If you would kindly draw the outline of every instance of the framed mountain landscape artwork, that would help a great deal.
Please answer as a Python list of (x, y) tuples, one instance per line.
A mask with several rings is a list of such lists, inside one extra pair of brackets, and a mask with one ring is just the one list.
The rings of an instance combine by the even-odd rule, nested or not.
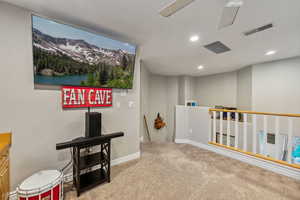
[(54, 85), (86, 86), (97, 87), (122, 88), (130, 89), (133, 85), (133, 80), (136, 48), (135, 46), (124, 42), (118, 41), (96, 34), (64, 24), (61, 24), (51, 20), (32, 15), (32, 32), (34, 80), (35, 84)]

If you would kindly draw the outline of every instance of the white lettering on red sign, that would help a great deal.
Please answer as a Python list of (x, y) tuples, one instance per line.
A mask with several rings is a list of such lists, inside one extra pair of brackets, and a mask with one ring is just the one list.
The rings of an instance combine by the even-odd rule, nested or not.
[(86, 107), (103, 107), (112, 106), (112, 89), (108, 88), (97, 88), (79, 87), (66, 86), (62, 87), (62, 102), (63, 108), (67, 108)]

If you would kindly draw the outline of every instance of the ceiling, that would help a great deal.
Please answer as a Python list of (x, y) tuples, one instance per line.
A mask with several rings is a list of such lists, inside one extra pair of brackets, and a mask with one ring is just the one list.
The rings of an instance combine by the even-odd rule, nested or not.
[[(189, 75), (198, 76), (232, 71), (248, 65), (300, 55), (300, 0), (244, 0), (244, 4), (239, 11), (236, 21), (232, 26), (219, 30), (217, 28), (226, 0), (197, 0), (171, 17), (165, 18), (159, 15), (159, 11), (173, 0), (94, 0), (5, 0), (8, 2), (29, 9), (42, 16), (46, 16), (60, 21), (89, 29), (99, 33), (103, 33), (113, 38), (136, 44), (140, 47), (143, 63), (151, 72), (166, 75)], [(214, 41), (221, 41), (233, 50), (223, 54), (215, 54), (202, 47)], [(274, 28), (246, 37), (242, 33), (246, 31), (271, 22), (275, 23)], [(189, 42), (189, 37), (195, 34), (199, 35), (199, 41), (195, 43)], [(277, 50), (277, 54), (270, 56), (264, 55), (267, 50)], [(205, 67), (202, 71), (196, 68), (201, 64)]]

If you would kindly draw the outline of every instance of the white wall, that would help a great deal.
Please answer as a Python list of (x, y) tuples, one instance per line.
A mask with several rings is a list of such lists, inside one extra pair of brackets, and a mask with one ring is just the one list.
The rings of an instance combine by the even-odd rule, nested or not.
[(184, 76), (184, 83), (185, 91), (184, 98), (185, 96), (185, 101), (190, 100), (194, 100), (195, 98), (195, 86), (196, 78), (189, 76)]
[(216, 105), (221, 105), (231, 107), (236, 107), (237, 103), (236, 104), (237, 96), (237, 72), (227, 72), (229, 73), (225, 73), (214, 75), (205, 76), (196, 78), (195, 83), (195, 97), (199, 104), (199, 105), (204, 106), (208, 106), (213, 107)]
[[(9, 5), (4, 3), (0, 3), (0, 22), (1, 26), (0, 49), (0, 82), (0, 97), (1, 101), (0, 108), (1, 113), (0, 118), (0, 132), (11, 130), (13, 134), (13, 138), (11, 152), (11, 177), (12, 189), (25, 178), (35, 172), (40, 170), (53, 168), (57, 169), (62, 167), (68, 162), (70, 158), (68, 150), (62, 151), (56, 151), (55, 148), (56, 143), (63, 142), (84, 135), (84, 116), (85, 110), (62, 110), (61, 105), (61, 92), (58, 90), (40, 90), (34, 89), (33, 74), (31, 28), (31, 13), (23, 9)], [(139, 55), (137, 57), (134, 80), (134, 88), (128, 91), (127, 96), (121, 96), (120, 92), (114, 91), (113, 104), (120, 102), (121, 108), (116, 107), (104, 109), (92, 109), (103, 113), (103, 119), (104, 131), (108, 133), (118, 131), (125, 131), (125, 137), (113, 140), (112, 147), (112, 159), (135, 153), (139, 151), (139, 123), (140, 107), (139, 103), (140, 93), (140, 76)], [(129, 100), (134, 102), (133, 108), (128, 107)]]
[(237, 105), (238, 109), (243, 110), (252, 110), (252, 66), (250, 66), (237, 71)]
[(299, 90), (300, 82), (300, 57), (296, 57), (298, 58), (287, 59), (279, 61), (255, 65), (253, 67), (253, 81), (252, 88), (253, 100), (252, 98), (253, 105), (253, 109), (256, 110), (270, 112), (298, 113), (300, 113), (300, 88)]
[(194, 89), (196, 98), (200, 105), (209, 106), (221, 105), (238, 107), (239, 109), (246, 110), (265, 111), (267, 112), (300, 113), (300, 104), (299, 106), (300, 95), (298, 86), (300, 81), (300, 57), (287, 59), (249, 66), (235, 72), (230, 72), (221, 74), (199, 77), (196, 78)]
[(176, 107), (176, 121), (175, 125), (176, 129), (175, 134), (175, 142), (180, 142), (180, 140), (190, 140), (198, 143), (207, 144), (209, 141), (209, 133), (211, 133), (211, 121), (209, 113), (209, 107), (188, 107), (179, 105), (177, 106)]
[[(155, 74), (150, 73), (144, 65), (141, 70), (141, 96), (142, 106), (141, 111), (146, 115), (151, 136), (152, 141), (174, 141), (175, 127), (175, 105), (184, 105), (186, 100), (194, 99), (195, 81), (195, 77), (183, 76), (178, 77), (176, 76), (163, 76)], [(157, 116), (158, 111), (166, 122), (167, 126), (160, 130), (156, 130), (154, 127), (154, 121)], [(146, 128), (144, 124), (141, 125), (144, 139), (147, 142)]]
[(178, 89), (178, 100), (179, 100), (178, 104), (181, 105), (185, 105), (186, 95), (186, 87), (185, 80), (186, 80), (184, 76), (179, 76), (178, 79), (179, 86)]
[(184, 140), (189, 139), (189, 119), (188, 110), (189, 108), (183, 105), (177, 105), (175, 109), (175, 143), (177, 139), (178, 140)]
[[(162, 76), (154, 74), (148, 71), (146, 66), (142, 65), (141, 72), (141, 116), (146, 115), (151, 138), (152, 141), (166, 142), (167, 141), (169, 142), (174, 140), (174, 131), (175, 111), (175, 107), (179, 101), (179, 84), (178, 77), (172, 76)], [(154, 120), (156, 119), (158, 111), (166, 123), (165, 127), (159, 130), (154, 128)], [(146, 143), (148, 140), (148, 136), (146, 131), (146, 127), (144, 121), (142, 121), (141, 128), (142, 128), (141, 135)]]
[(177, 104), (178, 106), (179, 98), (179, 86), (178, 77), (167, 77), (167, 123), (168, 135), (167, 141), (174, 141), (175, 129), (175, 110)]
[(150, 73), (146, 67), (144, 66), (143, 62), (141, 62), (141, 66), (140, 85), (141, 90), (140, 93), (141, 97), (140, 108), (141, 113), (140, 116), (140, 136), (144, 141), (148, 141), (149, 140), (144, 119), (144, 115), (145, 115), (148, 121), (148, 126), (150, 125), (149, 122), (149, 110), (148, 112), (149, 106), (148, 108), (149, 100), (149, 93), (150, 85), (149, 87), (150, 81)]
[[(300, 82), (300, 57), (295, 57), (297, 58), (292, 58), (278, 61), (254, 65), (252, 73), (252, 104), (253, 110), (257, 111), (266, 112), (289, 113), (300, 113), (300, 94), (299, 90)], [(282, 133), (287, 134), (288, 126), (287, 118), (281, 118), (280, 131)], [(300, 136), (300, 119), (294, 118), (294, 135)], [(274, 125), (275, 121), (274, 117), (269, 117), (268, 123), (270, 132), (274, 132)], [(258, 124), (259, 127), (262, 127), (262, 124)]]
[(185, 102), (188, 100), (195, 100), (195, 84), (196, 78), (191, 76), (179, 76), (178, 78), (179, 82), (178, 93), (179, 105), (185, 105)]
[[(162, 76), (153, 74), (149, 75), (149, 72), (144, 74), (142, 68), (142, 79), (141, 84), (150, 86), (150, 89), (145, 89), (142, 85), (142, 90), (148, 91), (149, 99), (147, 108), (149, 117), (148, 119), (151, 135), (153, 135), (153, 140), (162, 141), (172, 141), (171, 139), (174, 134), (174, 112), (175, 114), (174, 105), (184, 105), (185, 101), (190, 99), (199, 101), (200, 105), (209, 106), (221, 105), (237, 107), (237, 100), (241, 101), (240, 105), (246, 105), (251, 104), (251, 96), (244, 96), (247, 95), (251, 95), (251, 68), (246, 68), (241, 70), (241, 72), (233, 72), (201, 77), (194, 77), (186, 76), (174, 77)], [(167, 122), (167, 127), (162, 130), (157, 131), (157, 130), (153, 128), (153, 122), (156, 116), (157, 112), (160, 112)], [(241, 86), (237, 87), (239, 80)], [(237, 97), (239, 92), (240, 98)], [(238, 73), (240, 77), (238, 79)], [(147, 105), (144, 102), (143, 105)]]
[(158, 112), (160, 115), (164, 120), (166, 120), (167, 114), (167, 89), (166, 84), (167, 86), (167, 80), (165, 76), (162, 76), (151, 74), (150, 79), (149, 91), (148, 114), (148, 123), (152, 141), (167, 141), (168, 135), (169, 135), (168, 131), (166, 127), (159, 130), (155, 129), (154, 126), (154, 121), (157, 116)]
[[(169, 89), (172, 84), (178, 85), (178, 104), (183, 105), (186, 99), (195, 98), (201, 105), (208, 106), (220, 105), (237, 107), (242, 110), (250, 110), (272, 112), (281, 112), (300, 113), (300, 94), (298, 90), (300, 70), (299, 64), (300, 58), (294, 58), (251, 66), (233, 72), (201, 77), (195, 77), (181, 76), (173, 83), (168, 86), (167, 81), (170, 77), (151, 75), (150, 81), (153, 89), (149, 89), (152, 103), (149, 110), (157, 112), (159, 110), (164, 113), (166, 113), (167, 119), (173, 111), (167, 111), (166, 107), (171, 106), (174, 102), (170, 103), (170, 99), (176, 98), (176, 92)], [(281, 133), (287, 133), (287, 119), (281, 119)], [(269, 131), (274, 132), (273, 128), (274, 121), (274, 117), (269, 117), (268, 121), (269, 125)], [(300, 133), (300, 120), (295, 119), (295, 134)], [(258, 131), (262, 129), (262, 119), (258, 115)], [(161, 138), (166, 136), (162, 133)], [(152, 113), (152, 118), (156, 115)], [(250, 123), (252, 118), (249, 116)], [(151, 126), (154, 119), (151, 120)], [(168, 124), (172, 123), (172, 119), (169, 123)]]
[[(148, 114), (148, 123), (152, 140), (161, 142), (166, 141), (173, 141), (174, 131), (174, 119), (175, 107), (178, 103), (178, 81), (177, 77), (160, 76), (160, 75), (151, 74), (149, 81), (149, 87)], [(159, 112), (161, 116), (165, 121), (167, 125), (163, 129), (158, 130), (154, 128), (154, 120)]]

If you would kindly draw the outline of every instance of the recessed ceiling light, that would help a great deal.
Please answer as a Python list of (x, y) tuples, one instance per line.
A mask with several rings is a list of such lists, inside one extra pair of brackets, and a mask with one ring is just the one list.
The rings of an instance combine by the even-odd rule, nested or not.
[(195, 36), (191, 36), (190, 39), (191, 42), (195, 42), (199, 40), (199, 36), (197, 35), (193, 35)]
[(203, 68), (205, 67), (201, 65), (197, 67), (199, 70), (205, 69)]
[(273, 55), (277, 52), (275, 50), (271, 50), (267, 52), (266, 51), (265, 55)]

